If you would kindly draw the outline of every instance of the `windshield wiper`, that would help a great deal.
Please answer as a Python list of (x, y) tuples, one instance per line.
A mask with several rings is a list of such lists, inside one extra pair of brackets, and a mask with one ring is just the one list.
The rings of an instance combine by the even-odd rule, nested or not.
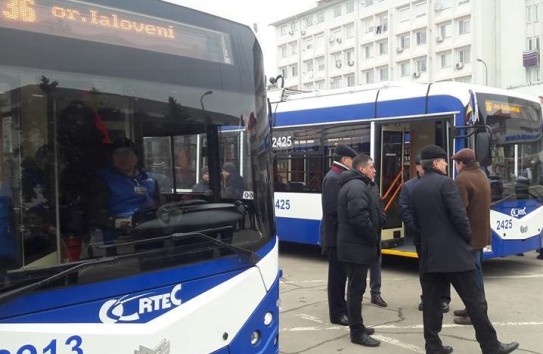
[[(103, 258), (79, 263), (60, 272), (46, 278), (42, 280), (8, 291), (4, 293), (0, 294), (0, 305), (4, 304), (17, 297), (21, 295), (42, 287), (64, 278), (82, 269), (99, 264), (107, 263), (117, 261), (121, 257), (112, 257), (108, 258)], [(36, 271), (44, 271), (41, 268)]]
[(171, 240), (177, 240), (193, 236), (196, 236), (209, 241), (217, 245), (219, 245), (231, 251), (248, 259), (251, 265), (255, 265), (261, 258), (258, 254), (248, 249), (227, 243), (216, 238), (208, 235), (205, 233), (215, 233), (223, 231), (229, 231), (234, 230), (234, 226), (226, 226), (217, 228), (205, 229), (191, 232), (175, 233), (163, 236), (154, 237), (140, 240), (136, 240), (122, 243), (117, 243), (113, 245), (101, 245), (96, 247), (101, 248), (113, 248), (122, 246), (135, 245), (150, 243), (154, 243), (158, 241)]

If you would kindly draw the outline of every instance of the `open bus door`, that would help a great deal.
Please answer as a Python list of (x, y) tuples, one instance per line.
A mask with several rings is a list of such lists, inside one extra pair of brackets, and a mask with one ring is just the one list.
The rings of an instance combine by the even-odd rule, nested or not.
[(444, 117), (413, 119), (408, 122), (400, 123), (385, 123), (376, 125), (376, 133), (380, 139), (376, 139), (378, 156), (376, 158), (379, 162), (377, 179), (379, 184), (387, 217), (387, 221), (382, 232), (382, 253), (413, 258), (417, 258), (413, 240), (406, 240), (403, 226), (400, 216), (400, 205), (399, 201), (402, 184), (416, 175), (415, 162), (415, 157), (425, 145), (434, 144), (442, 146), (445, 150), (450, 152), (451, 146), (449, 134), (449, 128), (453, 123), (453, 116), (449, 117)]

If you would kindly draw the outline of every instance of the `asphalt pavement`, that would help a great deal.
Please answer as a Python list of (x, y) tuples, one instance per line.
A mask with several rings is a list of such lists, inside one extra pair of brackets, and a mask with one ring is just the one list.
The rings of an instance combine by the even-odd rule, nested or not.
[[(366, 325), (375, 328), (374, 338), (382, 341), (378, 348), (364, 347), (350, 343), (348, 328), (329, 323), (326, 289), (327, 262), (316, 247), (288, 244), (281, 244), (279, 262), (283, 272), (280, 291), (280, 354), (322, 354), (381, 353), (402, 354), (425, 353), (422, 320), (422, 312), (418, 311), (420, 288), (418, 277), (418, 265), (416, 260), (387, 256), (383, 259), (382, 280), (382, 296), (389, 306), (383, 309), (370, 303), (369, 286), (363, 300), (363, 317)], [(500, 342), (518, 341), (521, 347), (513, 353), (543, 353), (543, 260), (536, 259), (537, 252), (530, 252), (523, 255), (484, 261), (485, 287), (489, 309), (489, 317), (496, 329)], [(456, 293), (452, 290), (451, 312), (444, 314), (441, 335), (443, 343), (454, 347), (454, 353), (469, 354), (482, 353), (475, 339), (473, 327), (454, 324), (452, 310), (465, 308)]]

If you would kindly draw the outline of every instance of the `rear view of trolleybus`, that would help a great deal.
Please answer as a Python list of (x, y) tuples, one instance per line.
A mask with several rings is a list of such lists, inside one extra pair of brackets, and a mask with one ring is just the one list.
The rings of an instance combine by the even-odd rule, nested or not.
[[(262, 53), (253, 33), (248, 27), (196, 11), (156, 0), (96, 0), (92, 2), (50, 0), (0, 1), (0, 41), (7, 50), (0, 51), (0, 354), (45, 353), (278, 353), (278, 260), (269, 169), (271, 160)], [(140, 166), (127, 173), (120, 160)]]
[[(379, 84), (302, 93), (285, 90), (270, 93), (274, 125), (272, 144), (274, 150), (275, 204), (279, 240), (315, 245), (319, 244), (320, 221), (322, 217), (321, 192), (322, 180), (332, 163), (335, 147), (339, 144), (347, 144), (359, 152), (367, 153), (374, 159), (377, 171), (376, 181), (380, 188), (388, 220), (382, 232), (382, 252), (407, 257), (417, 257), (411, 240), (406, 240), (400, 215), (399, 197), (403, 183), (415, 175), (415, 157), (425, 145), (436, 144), (444, 148), (450, 157), (464, 146), (474, 148), (481, 166), (488, 177), (492, 192), (491, 216), (492, 242), (484, 251), (484, 258), (507, 256), (542, 248), (543, 234), (543, 123), (540, 103), (537, 99), (511, 91), (459, 83), (443, 82), (428, 84), (415, 84), (391, 82)], [(449, 163), (449, 176), (455, 177), (454, 164)]]

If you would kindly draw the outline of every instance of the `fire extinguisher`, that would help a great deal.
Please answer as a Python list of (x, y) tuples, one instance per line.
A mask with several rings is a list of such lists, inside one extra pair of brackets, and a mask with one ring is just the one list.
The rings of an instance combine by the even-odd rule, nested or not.
[(71, 234), (66, 238), (65, 243), (66, 248), (69, 262), (81, 260), (80, 259), (81, 253), (81, 248), (82, 242), (80, 238), (75, 236), (76, 235)]

